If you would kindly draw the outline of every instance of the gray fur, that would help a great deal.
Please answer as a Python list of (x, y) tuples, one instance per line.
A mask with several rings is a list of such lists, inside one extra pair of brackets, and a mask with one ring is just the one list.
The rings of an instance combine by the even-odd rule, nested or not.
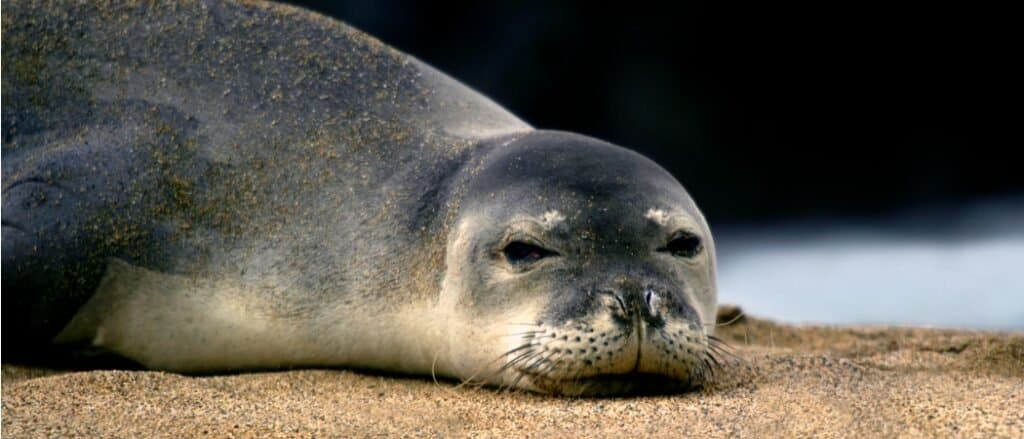
[[(397, 284), (409, 276), (391, 262), (393, 253), (368, 244), (400, 234), (411, 241), (435, 239), (442, 230), (441, 218), (418, 214), (438, 211), (438, 188), (481, 136), (529, 130), (528, 126), (493, 103), (421, 63), (341, 23), (305, 11), (281, 5), (188, 1), (99, 5), (89, 2), (5, 2), (3, 21), (3, 186), (5, 326), (51, 337), (97, 285), (107, 259), (113, 256), (155, 270), (200, 275), (232, 269), (242, 278), (292, 272), (297, 257), (307, 267), (295, 281), (309, 285), (313, 295), (332, 294), (339, 285), (354, 294), (381, 295), (382, 290), (362, 291), (363, 279), (382, 279)], [(291, 306), (317, 308), (320, 299), (311, 296)], [(270, 258), (260, 250), (273, 247), (289, 249)], [(46, 300), (22, 295), (49, 294), (71, 294)], [(26, 283), (39, 286), (35, 292), (23, 291)]]

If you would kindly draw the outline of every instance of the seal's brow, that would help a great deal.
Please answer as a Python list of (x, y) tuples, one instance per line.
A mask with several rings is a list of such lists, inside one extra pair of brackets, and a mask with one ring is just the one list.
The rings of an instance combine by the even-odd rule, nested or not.
[(670, 216), (667, 212), (661, 209), (652, 207), (645, 212), (645, 217), (661, 226), (667, 226), (669, 222)]
[(549, 229), (564, 221), (566, 216), (562, 215), (558, 210), (553, 209), (546, 212), (538, 218), (538, 221), (544, 228)]

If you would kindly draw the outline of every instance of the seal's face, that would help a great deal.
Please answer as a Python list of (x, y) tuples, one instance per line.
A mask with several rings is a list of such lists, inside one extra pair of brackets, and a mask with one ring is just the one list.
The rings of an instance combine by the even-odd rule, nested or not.
[(703, 218), (679, 183), (656, 164), (630, 151), (584, 137), (560, 133), (542, 132), (528, 135), (490, 153), (470, 184), (448, 250), (448, 265), (442, 297), (460, 316), (451, 321), (470, 321), (475, 330), (458, 329), (458, 334), (473, 334), (473, 339), (450, 338), (452, 354), (465, 362), (455, 365), (459, 377), (559, 394), (606, 394), (633, 391), (668, 391), (689, 387), (704, 380), (713, 359), (708, 343), (716, 300), (713, 242)]

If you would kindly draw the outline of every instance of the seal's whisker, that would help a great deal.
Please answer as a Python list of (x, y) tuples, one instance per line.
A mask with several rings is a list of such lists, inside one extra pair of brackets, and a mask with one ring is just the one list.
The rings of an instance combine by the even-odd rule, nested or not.
[(464, 381), (453, 388), (455, 389), (467, 388), (478, 389), (482, 389), (487, 385), (487, 381)]
[(708, 378), (713, 379), (715, 375), (716, 368), (710, 362), (709, 358), (710, 354), (701, 357), (701, 362), (703, 366), (701, 369), (702, 375), (708, 375), (707, 379)]
[(478, 388), (483, 385), (482, 381), (478, 383), (474, 382), (475, 376), (476, 375), (472, 375), (468, 377), (460, 380), (460, 383), (452, 387), (457, 390), (466, 387), (474, 387)]
[(433, 380), (434, 384), (438, 385), (439, 383), (436, 376), (436, 365), (439, 354), (439, 353), (435, 352), (435, 353), (432, 360), (430, 372), (432, 380)]
[(513, 369), (513, 372), (516, 374), (514, 379), (511, 382), (503, 380), (501, 386), (500, 384), (499, 389), (509, 393), (513, 392), (517, 392), (523, 390), (517, 386), (518, 382), (525, 375), (521, 372)]
[(504, 337), (509, 337), (514, 338), (518, 337), (530, 342), (538, 342), (545, 340), (551, 340), (555, 338), (554, 336), (546, 334), (542, 332), (538, 332), (536, 333), (516, 333), (508, 334)]
[(721, 323), (715, 322), (705, 323), (701, 325), (708, 327), (721, 327), (730, 325), (737, 322), (745, 317), (745, 313), (740, 309), (735, 317), (726, 322)]
[(523, 371), (519, 370), (517, 370), (517, 375), (516, 377), (511, 384), (511, 387), (516, 388), (518, 388), (519, 384), (520, 381), (528, 376), (528, 374)]
[(737, 354), (735, 352), (731, 346), (723, 340), (717, 337), (712, 336), (708, 336), (708, 346), (711, 351), (720, 356), (733, 361), (745, 362), (745, 360)]
[(711, 341), (718, 343), (720, 343), (727, 346), (727, 342), (723, 339), (719, 337), (712, 335), (707, 335), (706, 337)]
[(527, 326), (540, 327), (542, 323), (535, 323), (514, 322), (510, 322), (505, 324), (508, 326)]
[(536, 372), (538, 367), (548, 361), (555, 353), (548, 353), (546, 356), (542, 356), (537, 358), (531, 363), (525, 366), (525, 369), (532, 372)]
[(548, 353), (545, 351), (540, 351), (533, 357), (527, 360), (524, 360), (521, 369), (528, 372), (533, 373), (535, 372), (535, 368), (544, 361), (546, 360), (545, 354), (549, 358), (552, 354)]
[(581, 387), (580, 383), (580, 379), (583, 378), (583, 370), (578, 370), (572, 380), (572, 386), (579, 390), (577, 394), (581, 394), (589, 387), (590, 383), (586, 383)]
[(540, 351), (533, 349), (522, 353), (518, 355), (511, 360), (509, 360), (505, 366), (509, 366), (514, 365), (523, 361), (527, 361), (527, 358), (531, 358), (532, 356), (537, 355), (544, 351)]
[(512, 368), (511, 371), (515, 374), (515, 378), (510, 382), (505, 382), (502, 386), (509, 390), (518, 389), (518, 384), (526, 375), (524, 372), (516, 368)]
[(478, 387), (484, 383), (483, 381), (478, 382), (480, 384), (474, 383), (474, 381), (479, 373), (479, 371), (477, 371), (465, 378), (460, 379), (460, 383), (453, 388), (457, 389), (468, 386), (476, 386)]
[(709, 360), (713, 363), (715, 367), (719, 368), (723, 367), (717, 356), (712, 354), (712, 351), (706, 351), (706, 353), (705, 358)]
[(730, 352), (723, 349), (723, 348), (712, 343), (708, 343), (708, 351), (723, 357), (734, 357), (735, 355)]
[(532, 348), (536, 346), (540, 346), (540, 343), (534, 343), (526, 343), (515, 348), (509, 350), (502, 354), (500, 354), (499, 358), (506, 356), (524, 349)]
[(498, 371), (498, 373), (504, 372), (510, 368), (515, 366), (522, 362), (528, 361), (533, 358), (543, 353), (543, 351), (535, 351), (531, 350), (526, 352), (519, 355), (513, 359), (505, 363)]
[[(529, 375), (535, 379), (543, 375), (531, 369), (531, 366), (536, 365), (538, 361), (546, 361), (555, 354), (552, 352), (548, 352), (546, 356), (537, 358), (530, 366), (522, 368), (517, 369), (518, 374), (517, 378), (513, 381), (512, 386), (518, 386), (518, 384), (521, 380)], [(539, 356), (544, 354), (544, 352), (538, 352), (537, 355)]]
[[(482, 379), (477, 382), (473, 382), (482, 372), (501, 359), (501, 356), (495, 359), (481, 365), (471, 374), (460, 383), (456, 388), (458, 388), (469, 385), (478, 388), (485, 386), (488, 382), (488, 379)], [(500, 374), (500, 371), (495, 371), (488, 375), (492, 378)]]
[(691, 385), (698, 386), (705, 386), (716, 381), (718, 376), (715, 367), (705, 360), (703, 360), (699, 369), (699, 377), (695, 380), (691, 380)]
[(550, 356), (542, 363), (544, 364), (539, 364), (531, 369), (530, 368), (530, 372), (535, 375), (545, 376), (549, 374), (555, 370), (556, 365), (550, 361)]
[[(471, 382), (485, 370), (508, 355), (523, 348), (533, 347), (536, 344), (526, 344), (511, 350), (505, 354), (497, 356), (496, 358), (482, 365), (467, 378), (463, 379), (461, 383), (456, 388), (462, 387), (468, 385), (473, 385), (477, 387), (481, 387), (487, 385), (488, 381), (487, 379), (483, 379), (476, 383)], [(530, 352), (526, 352), (505, 364), (497, 370), (488, 375), (493, 378), (498, 376), (509, 367), (511, 363), (521, 360), (522, 357), (529, 356)]]
[(577, 380), (576, 384), (574, 384), (578, 386), (577, 393), (577, 395), (582, 395), (586, 394), (586, 391), (595, 383), (591, 382), (587, 382), (580, 386), (579, 385)]
[(513, 333), (506, 334), (506, 336), (534, 336), (537, 334), (543, 334), (547, 331), (541, 331), (537, 330), (539, 331), (527, 331), (523, 332)]
[(510, 388), (518, 388), (519, 382), (528, 375), (524, 374), (526, 373), (516, 371), (518, 372), (516, 377), (509, 385)]

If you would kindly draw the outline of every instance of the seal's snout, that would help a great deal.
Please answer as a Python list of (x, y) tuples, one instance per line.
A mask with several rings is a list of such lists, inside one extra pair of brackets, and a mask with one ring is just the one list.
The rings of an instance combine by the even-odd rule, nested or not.
[[(675, 301), (669, 291), (651, 286), (640, 288), (623, 288), (603, 290), (604, 306), (609, 309), (612, 316), (619, 324), (628, 325), (636, 323), (643, 323), (647, 327), (660, 328), (664, 326), (667, 313), (671, 312), (671, 306)], [(683, 317), (689, 317), (685, 311)]]
[(504, 368), (514, 370), (513, 380), (529, 379), (532, 386), (554, 393), (573, 394), (606, 394), (632, 390), (641, 391), (659, 391), (688, 388), (701, 382), (710, 372), (708, 337), (697, 313), (689, 303), (683, 285), (673, 288), (657, 281), (643, 282), (633, 278), (601, 283), (574, 296), (576, 301), (559, 303), (560, 312), (550, 315), (557, 318), (541, 322), (510, 347)]

